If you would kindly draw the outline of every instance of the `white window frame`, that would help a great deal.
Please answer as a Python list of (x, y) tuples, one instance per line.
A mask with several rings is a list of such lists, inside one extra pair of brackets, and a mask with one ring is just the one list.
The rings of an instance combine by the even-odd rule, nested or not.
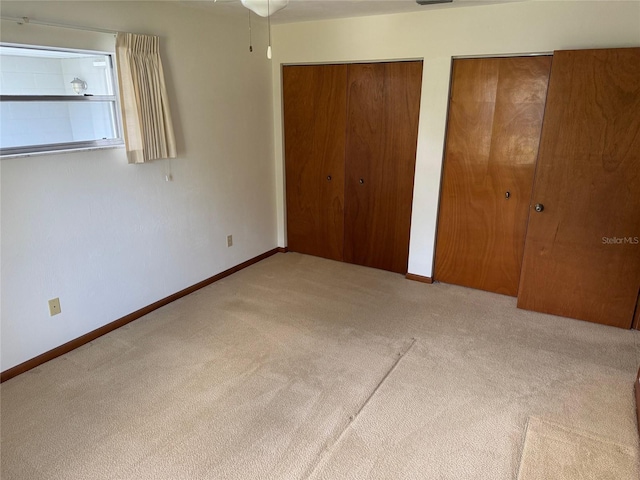
[(107, 57), (110, 64), (111, 79), (114, 91), (113, 95), (0, 95), (0, 109), (3, 102), (111, 102), (112, 120), (116, 137), (111, 139), (100, 139), (85, 141), (20, 146), (0, 148), (0, 157), (13, 156), (64, 151), (110, 148), (124, 145), (122, 121), (116, 70), (115, 53), (111, 52), (44, 46), (0, 42), (0, 46), (15, 48), (23, 48), (29, 50), (44, 50), (99, 55)]

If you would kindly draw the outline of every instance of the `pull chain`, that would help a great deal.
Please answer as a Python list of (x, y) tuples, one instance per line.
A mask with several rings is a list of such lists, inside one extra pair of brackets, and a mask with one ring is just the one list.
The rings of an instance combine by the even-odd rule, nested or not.
[(267, 9), (268, 29), (268, 33), (269, 39), (267, 51), (267, 58), (270, 59), (272, 58), (271, 39), (271, 33), (270, 12), (270, 0), (267, 0)]
[(253, 52), (252, 39), (252, 35), (251, 16), (251, 10), (248, 10), (249, 31), (249, 52)]

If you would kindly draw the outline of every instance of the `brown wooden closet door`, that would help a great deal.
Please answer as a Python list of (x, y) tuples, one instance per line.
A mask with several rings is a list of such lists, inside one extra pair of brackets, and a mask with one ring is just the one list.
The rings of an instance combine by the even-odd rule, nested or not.
[(440, 281), (515, 296), (517, 296), (528, 216), (528, 211), (541, 129), (551, 62), (551, 56), (531, 57), (463, 59), (454, 60), (437, 234), (434, 278)]
[(627, 328), (631, 325), (640, 285), (640, 128), (640, 48), (604, 50), (557, 51), (554, 56), (532, 200), (532, 204), (542, 204), (543, 210), (538, 212), (532, 207), (526, 241), (518, 304), (522, 308)]
[(345, 194), (345, 232), (344, 255), (347, 262), (403, 273), (407, 273), (410, 227), (422, 74), (422, 61), (349, 65), (348, 80), (348, 105)]
[(283, 71), (283, 85), (287, 222), (288, 248), (293, 251), (338, 260), (343, 260), (344, 218), (344, 155), (345, 145), (347, 65), (315, 65), (311, 66), (284, 66)]

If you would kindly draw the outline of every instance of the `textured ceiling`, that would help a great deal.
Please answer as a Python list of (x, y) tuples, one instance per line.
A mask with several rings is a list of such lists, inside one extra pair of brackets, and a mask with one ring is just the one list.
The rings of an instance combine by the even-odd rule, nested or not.
[[(271, 16), (272, 23), (285, 23), (362, 16), (377, 15), (394, 13), (427, 11), (432, 9), (466, 7), (470, 6), (512, 2), (517, 0), (453, 0), (453, 3), (424, 6), (420, 6), (413, 0), (290, 0), (288, 6)], [(181, 2), (194, 7), (212, 9), (221, 13), (235, 13), (239, 14), (247, 12), (239, 0), (226, 0), (186, 1)]]

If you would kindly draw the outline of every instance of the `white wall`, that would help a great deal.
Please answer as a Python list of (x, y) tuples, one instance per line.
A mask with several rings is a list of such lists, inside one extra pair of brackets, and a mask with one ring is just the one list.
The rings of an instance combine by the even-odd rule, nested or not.
[(640, 46), (640, 2), (604, 1), (537, 1), (510, 4), (429, 10), (414, 13), (278, 25), (273, 30), (274, 48), (273, 77), (276, 169), (277, 173), (278, 241), (282, 247), (286, 242), (286, 219), (282, 131), (281, 64), (365, 61), (400, 59), (424, 59), (424, 65), (408, 272), (430, 277), (432, 273), (435, 234), (446, 119), (451, 58), (457, 56), (546, 52), (563, 49)]
[[(1, 204), (1, 370), (5, 370), (160, 299), (275, 247), (277, 243), (273, 147), (271, 66), (262, 53), (248, 53), (246, 16), (221, 17), (207, 10), (191, 8), (172, 2), (2, 2), (2, 15), (131, 32), (159, 35), (180, 157), (170, 162), (174, 182), (164, 182), (169, 163), (164, 160), (142, 165), (128, 165), (123, 149), (115, 149), (0, 160)], [(73, 47), (87, 39), (83, 32), (33, 25), (8, 27), (3, 20), (0, 40), (7, 42), (64, 43)], [(265, 22), (254, 22), (254, 45), (266, 44)], [(49, 318), (47, 300), (59, 296), (63, 313)], [(226, 248), (226, 234), (234, 234), (234, 247)]]

